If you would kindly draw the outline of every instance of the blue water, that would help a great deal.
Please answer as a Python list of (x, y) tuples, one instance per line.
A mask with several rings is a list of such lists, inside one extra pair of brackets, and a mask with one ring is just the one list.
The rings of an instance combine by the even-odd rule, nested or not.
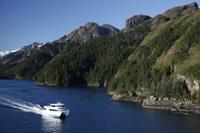
[[(104, 88), (71, 87), (65, 88), (53, 87), (39, 86), (35, 85), (33, 81), (2, 80), (0, 80), (0, 133), (42, 133), (40, 132), (49, 133), (119, 133), (200, 133), (200, 116), (196, 115), (186, 115), (175, 113), (146, 109), (134, 104), (122, 102), (111, 101)], [(71, 111), (69, 116), (64, 120), (55, 119), (44, 117), (40, 112), (40, 106), (41, 106), (58, 101), (63, 102)]]

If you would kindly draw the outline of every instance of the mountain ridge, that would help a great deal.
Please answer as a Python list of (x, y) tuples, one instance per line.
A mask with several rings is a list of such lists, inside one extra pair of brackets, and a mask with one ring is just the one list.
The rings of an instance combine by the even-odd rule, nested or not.
[(97, 23), (93, 22), (87, 22), (85, 25), (81, 26), (78, 28), (74, 30), (70, 33), (66, 35), (65, 35), (59, 39), (55, 41), (61, 43), (65, 42), (69, 42), (84, 43), (89, 40), (96, 37), (106, 37), (111, 36), (119, 32), (120, 30), (111, 25), (107, 24), (105, 24), (101, 26), (100, 27)]
[[(33, 42), (33, 43), (16, 50), (10, 51), (0, 52), (0, 62), (1, 64), (5, 64), (8, 62), (10, 62), (22, 59), (33, 54), (43, 46), (43, 45), (53, 43), (51, 44), (58, 43), (74, 43), (78, 44), (79, 43), (83, 43), (93, 38), (100, 37), (106, 37), (111, 36), (119, 32), (120, 30), (109, 24), (104, 24), (101, 26), (94, 22), (87, 22), (86, 24), (74, 30), (70, 33), (56, 40), (49, 43), (43, 43)], [(15, 58), (16, 57), (18, 58)]]

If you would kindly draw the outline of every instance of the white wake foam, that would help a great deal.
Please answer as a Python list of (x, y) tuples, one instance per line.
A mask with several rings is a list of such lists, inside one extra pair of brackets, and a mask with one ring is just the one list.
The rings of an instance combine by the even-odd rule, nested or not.
[(7, 98), (1, 97), (0, 98), (0, 104), (5, 106), (10, 107), (21, 110), (21, 111), (34, 113), (37, 114), (41, 114), (41, 116), (43, 112), (43, 108), (38, 104), (35, 104), (28, 102), (17, 99), (12, 99), (12, 100)]

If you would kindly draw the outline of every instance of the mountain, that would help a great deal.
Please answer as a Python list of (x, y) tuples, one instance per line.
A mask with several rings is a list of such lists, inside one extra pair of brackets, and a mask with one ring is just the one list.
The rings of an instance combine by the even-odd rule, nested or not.
[[(131, 93), (131, 95), (140, 95), (145, 96), (154, 95), (160, 97), (173, 97), (180, 98), (185, 97), (189, 98), (191, 95), (197, 98), (198, 97), (199, 85), (199, 50), (199, 20), (200, 14), (195, 3), (170, 9), (164, 13), (152, 18), (144, 15), (137, 15), (126, 20), (126, 32), (122, 32), (109, 38), (95, 39), (89, 41), (84, 45), (77, 46), (67, 52), (65, 51), (58, 54), (51, 62), (47, 64), (37, 76), (37, 82), (39, 82), (51, 85), (65, 85), (76, 84), (99, 85), (106, 86), (111, 90), (120, 93)], [(193, 62), (187, 63), (192, 60)]]
[(154, 17), (150, 17), (145, 15), (136, 15), (127, 19), (125, 28), (121, 31), (110, 25), (104, 25), (100, 26), (94, 22), (90, 22), (76, 29), (69, 34), (62, 37), (50, 43), (44, 45), (30, 55), (17, 61), (12, 61), (0, 65), (0, 78), (34, 79), (40, 84), (64, 86), (82, 84), (92, 86), (104, 86), (118, 94), (124, 94), (137, 97), (148, 97), (152, 95), (158, 97), (165, 97), (181, 99), (188, 99), (196, 102), (200, 101), (200, 27), (200, 11), (196, 2), (170, 9), (165, 12)]
[(0, 63), (5, 64), (10, 62), (22, 60), (23, 58), (33, 55), (35, 52), (36, 54), (36, 51), (40, 49), (40, 47), (44, 45), (44, 43), (41, 43), (35, 42), (31, 44), (23, 47), (24, 48), (14, 50), (12, 51), (1, 52), (1, 53), (5, 53), (3, 54), (2, 55), (0, 61)]
[(4, 51), (6, 52), (0, 52), (0, 58), (1, 58), (6, 55), (10, 53), (9, 51)]
[(169, 17), (168, 21), (155, 29), (147, 35), (140, 45), (133, 51), (120, 67), (110, 83), (109, 88), (120, 93), (128, 93), (132, 95), (149, 97), (147, 96), (153, 95), (159, 97), (169, 97), (199, 99), (200, 95), (200, 52), (200, 12), (197, 8), (198, 7), (196, 3), (191, 4), (182, 6), (170, 9), (161, 15)]
[(41, 83), (52, 85), (86, 84), (91, 85), (102, 85), (102, 86), (108, 82), (121, 64), (128, 56), (131, 52), (131, 51), (137, 47), (148, 33), (151, 29), (145, 24), (138, 27), (134, 30), (128, 33), (120, 33), (114, 36), (107, 38), (99, 38), (93, 39), (89, 41), (83, 45), (78, 45), (69, 49), (65, 49), (49, 62), (37, 76), (37, 81)]
[(91, 39), (94, 38), (98, 38), (112, 36), (117, 33), (119, 32), (119, 30), (111, 25), (105, 24), (101, 26), (100, 27), (97, 23), (89, 22), (69, 34), (62, 37), (61, 38), (50, 43), (39, 43), (35, 42), (32, 44), (23, 47), (23, 48), (13, 51), (9, 52), (0, 58), (0, 78), (14, 78), (14, 77), (18, 79), (33, 79), (34, 75), (38, 72), (39, 72), (42, 67), (61, 51), (62, 51), (64, 47), (72, 47), (77, 45), (78, 44), (86, 42)]
[[(67, 35), (65, 35), (57, 40), (53, 41), (52, 44), (52, 46), (55, 42), (56, 44), (61, 43), (83, 43), (93, 38), (100, 37), (107, 37), (112, 36), (120, 31), (120, 30), (116, 28), (111, 25), (107, 24), (100, 26), (96, 23), (92, 22), (88, 22), (83, 26), (81, 26), (77, 29), (76, 29)], [(31, 56), (37, 52), (45, 43), (41, 43), (35, 42), (31, 44), (23, 47), (23, 48), (11, 51), (0, 52), (0, 63), (2, 64), (11, 63), (14, 61), (18, 61), (22, 60), (27, 57)]]
[(7, 78), (26, 79), (33, 79), (33, 75), (36, 73), (49, 61), (64, 48), (64, 44), (54, 43), (33, 43), (33, 44), (26, 46), (14, 52), (12, 52), (2, 57), (4, 58), (0, 59), (0, 78)]
[(98, 37), (106, 37), (111, 36), (119, 32), (119, 29), (116, 28), (111, 25), (105, 24), (101, 26), (100, 27), (97, 23), (93, 22), (89, 22), (87, 23), (83, 26), (82, 26), (77, 29), (76, 29), (69, 34), (68, 35), (64, 35), (64, 36), (57, 40), (56, 41), (60, 43), (67, 42), (84, 43), (93, 38)]

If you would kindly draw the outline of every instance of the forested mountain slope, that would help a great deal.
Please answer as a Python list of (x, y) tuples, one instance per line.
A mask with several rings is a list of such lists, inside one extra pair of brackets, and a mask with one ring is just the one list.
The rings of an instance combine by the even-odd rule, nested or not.
[(159, 27), (148, 34), (140, 45), (132, 52), (128, 58), (120, 68), (113, 78), (110, 84), (109, 89), (117, 91), (120, 93), (133, 93), (133, 95), (142, 95), (144, 96), (155, 95), (159, 97), (175, 97), (180, 98), (185, 97), (189, 98), (191, 93), (195, 98), (199, 97), (200, 64), (200, 11), (172, 20)]
[(197, 3), (190, 4), (181, 6), (170, 9), (163, 13), (152, 18), (145, 15), (136, 15), (126, 20), (126, 27), (120, 31), (109, 24), (100, 26), (95, 23), (89, 23), (80, 27), (69, 34), (62, 37), (61, 38), (43, 46), (32, 54), (19, 61), (12, 61), (8, 63), (0, 64), (0, 78), (34, 79), (40, 84), (66, 86), (69, 85), (78, 85), (82, 84), (92, 86), (105, 86), (111, 91), (121, 94), (121, 93), (139, 97), (148, 97), (152, 95), (159, 97), (173, 97), (181, 99), (187, 98), (196, 101), (200, 100), (200, 12)]

